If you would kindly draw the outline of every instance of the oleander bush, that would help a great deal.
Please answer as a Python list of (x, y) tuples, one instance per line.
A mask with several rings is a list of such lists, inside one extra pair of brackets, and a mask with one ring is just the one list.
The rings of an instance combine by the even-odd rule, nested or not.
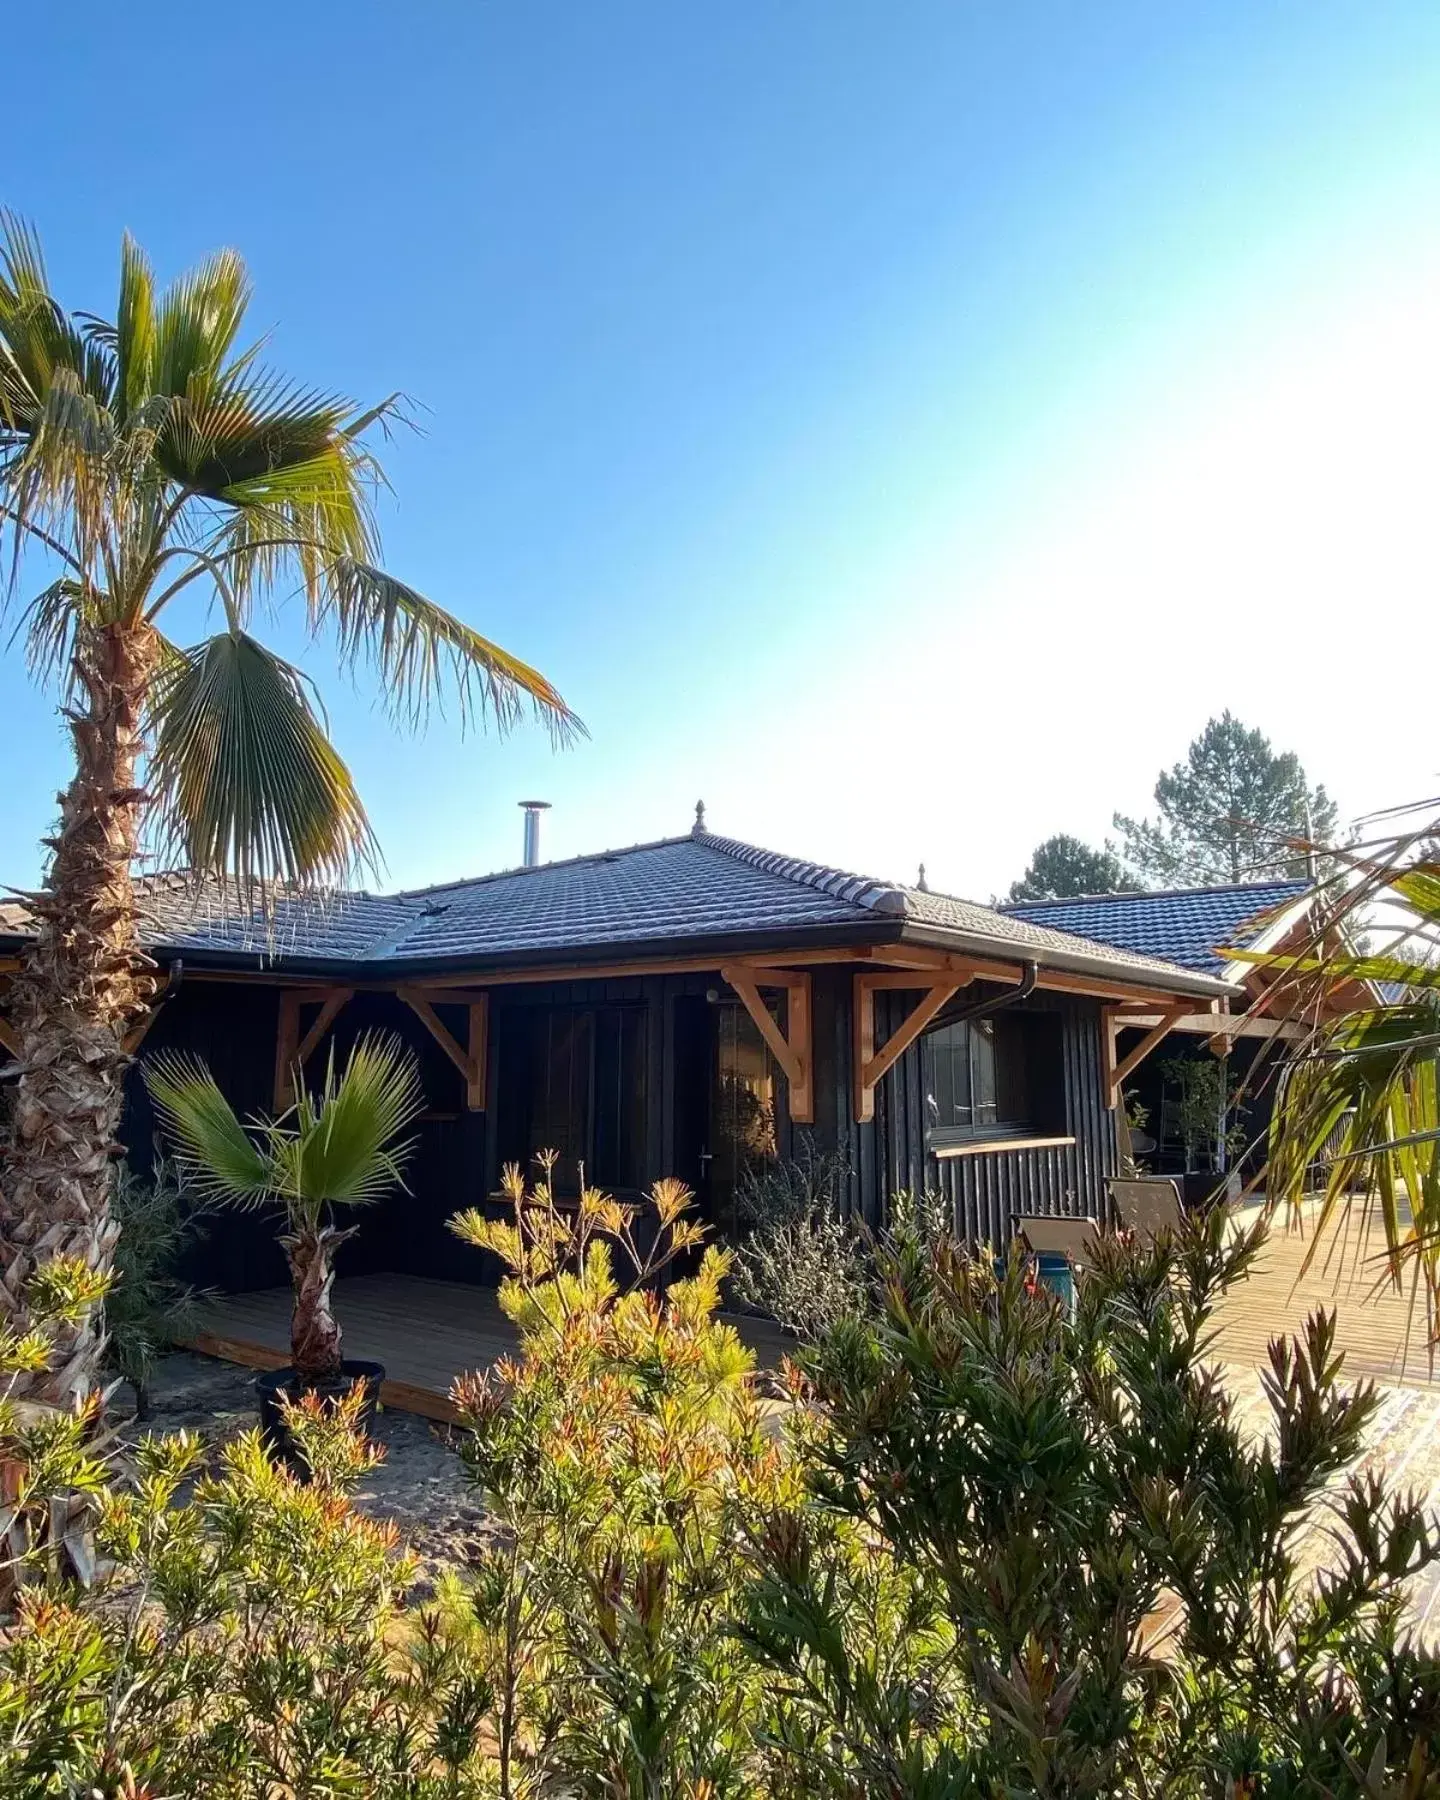
[[(149, 1440), (128, 1463), (96, 1455), (86, 1423), (0, 1406), (10, 1561), (23, 1586), (0, 1649), (0, 1795), (246, 1797), (324, 1796), (806, 1800), (1264, 1796), (1409, 1800), (1440, 1794), (1440, 1665), (1404, 1628), (1403, 1586), (1440, 1557), (1440, 1524), (1354, 1466), (1377, 1399), (1345, 1384), (1326, 1317), (1274, 1349), (1264, 1381), (1273, 1430), (1252, 1441), (1204, 1355), (1214, 1303), (1245, 1272), (1261, 1240), (1213, 1215), (1150, 1247), (1105, 1241), (1069, 1315), (1018, 1257), (971, 1256), (911, 1209), (873, 1255), (868, 1301), (797, 1353), (784, 1401), (765, 1398), (749, 1353), (719, 1311), (727, 1254), (704, 1246), (679, 1184), (660, 1183), (642, 1208), (588, 1190), (562, 1205), (545, 1168), (530, 1187), (511, 1173), (508, 1217), (461, 1216), (455, 1230), (506, 1263), (502, 1303), (519, 1332), (514, 1356), (459, 1386), (460, 1448), (494, 1525), (483, 1553), (421, 1596), (395, 1530), (354, 1510), (348, 1490), (378, 1454), (355, 1435), (353, 1404), (311, 1399), (291, 1414), (314, 1475), (307, 1485), (268, 1463), (254, 1435), (209, 1454), (191, 1437)], [(91, 1590), (70, 1583), (46, 1536), (47, 1494), (84, 1495), (101, 1563)], [(87, 1302), (85, 1271), (58, 1266), (30, 1309), (40, 1319)], [(40, 1330), (0, 1344), (7, 1367), (46, 1356)], [(1329, 1537), (1297, 1530), (1317, 1507), (1329, 1517)]]

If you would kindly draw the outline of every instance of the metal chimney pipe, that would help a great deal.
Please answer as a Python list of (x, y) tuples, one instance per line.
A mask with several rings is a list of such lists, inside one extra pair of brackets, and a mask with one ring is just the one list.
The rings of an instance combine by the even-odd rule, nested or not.
[(550, 809), (550, 803), (539, 800), (526, 800), (518, 803), (524, 812), (523, 867), (530, 868), (538, 866), (540, 859), (540, 816), (543, 811)]

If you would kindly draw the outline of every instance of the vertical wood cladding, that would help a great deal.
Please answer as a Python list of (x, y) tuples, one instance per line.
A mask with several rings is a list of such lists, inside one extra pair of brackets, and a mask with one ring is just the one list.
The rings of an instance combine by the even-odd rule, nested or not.
[[(1044, 994), (1027, 1003), (1029, 1009), (1060, 1014), (1065, 1133), (1076, 1140), (1072, 1145), (975, 1153), (936, 1159), (926, 1148), (923, 1039), (904, 1053), (876, 1092), (875, 1148), (867, 1158), (862, 1133), (861, 1162), (867, 1184), (863, 1204), (867, 1217), (877, 1216), (887, 1196), (899, 1191), (939, 1190), (948, 1199), (957, 1231), (970, 1240), (1003, 1243), (1011, 1234), (1011, 1217), (1019, 1212), (1102, 1216), (1107, 1205), (1104, 1182), (1117, 1171), (1114, 1120), (1103, 1102), (1099, 1001)], [(905, 1017), (919, 995), (903, 992), (877, 996), (877, 1040), (889, 1035)]]
[[(717, 973), (506, 986), (492, 992), (488, 1105), (484, 1114), (465, 1110), (462, 1079), (412, 1013), (390, 994), (361, 993), (340, 1013), (332, 1038), (341, 1059), (362, 1029), (396, 1032), (418, 1057), (429, 1114), (418, 1126), (406, 1193), (393, 1195), (354, 1219), (361, 1229), (341, 1254), (341, 1274), (383, 1269), (455, 1280), (494, 1280), (496, 1269), (445, 1229), (453, 1212), (484, 1200), (499, 1178), (495, 1123), (499, 1046), (506, 1010), (554, 1005), (641, 1004), (648, 1018), (645, 1077), (647, 1181), (671, 1172), (695, 1183), (712, 1067), (702, 1040), (707, 993), (722, 986)], [(876, 1089), (875, 1119), (858, 1125), (853, 1118), (852, 969), (842, 966), (817, 966), (812, 979), (816, 1112), (814, 1128), (791, 1128), (782, 1105), (778, 1133), (781, 1155), (797, 1156), (807, 1141), (820, 1153), (839, 1154), (848, 1170), (847, 1210), (874, 1226), (884, 1222), (889, 1197), (900, 1190), (944, 1192), (959, 1231), (971, 1240), (1005, 1241), (1015, 1212), (1101, 1215), (1116, 1156), (1113, 1118), (1103, 1105), (1099, 1001), (1041, 994), (1025, 1006), (1060, 1016), (1064, 1130), (1074, 1145), (937, 1158), (927, 1149), (923, 1041), (906, 1051)], [(278, 989), (262, 983), (191, 981), (166, 1004), (146, 1042), (145, 1055), (166, 1047), (199, 1053), (242, 1114), (270, 1109), (278, 1012)], [(221, 1213), (211, 1223), (190, 1270), (191, 1279), (229, 1292), (284, 1283), (274, 1215)], [(148, 1165), (156, 1124), (138, 1076), (131, 1081), (124, 1136), (135, 1162)], [(919, 999), (916, 992), (882, 992), (876, 996), (876, 1039), (882, 1043)], [(309, 1065), (312, 1080), (321, 1073), (332, 1044), (325, 1043)], [(440, 1012), (457, 1033), (464, 1029), (459, 1009)]]

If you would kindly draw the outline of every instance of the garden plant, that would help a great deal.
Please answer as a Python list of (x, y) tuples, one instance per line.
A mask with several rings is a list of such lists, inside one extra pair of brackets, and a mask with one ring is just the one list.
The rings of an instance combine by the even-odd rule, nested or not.
[[(762, 1398), (749, 1354), (718, 1309), (726, 1253), (700, 1245), (683, 1188), (662, 1182), (642, 1207), (589, 1190), (562, 1205), (545, 1170), (533, 1185), (509, 1176), (509, 1217), (462, 1216), (458, 1232), (506, 1261), (503, 1304), (520, 1332), (516, 1355), (459, 1386), (462, 1452), (492, 1520), (488, 1547), (426, 1592), (391, 1528), (357, 1512), (346, 1491), (372, 1464), (352, 1402), (292, 1408), (315, 1474), (303, 1487), (249, 1435), (208, 1454), (193, 1437), (149, 1440), (128, 1465), (101, 1463), (48, 1412), (36, 1425), (11, 1400), (0, 1412), (7, 1492), (36, 1497), (62, 1483), (94, 1494), (100, 1579), (88, 1593), (12, 1528), (20, 1610), (0, 1648), (0, 1793), (30, 1796), (325, 1796), (807, 1800), (1251, 1796), (1417, 1800), (1440, 1793), (1440, 1662), (1406, 1631), (1405, 1584), (1440, 1558), (1440, 1524), (1353, 1464), (1377, 1400), (1345, 1382), (1325, 1315), (1273, 1349), (1264, 1380), (1271, 1430), (1254, 1442), (1204, 1352), (1212, 1307), (1258, 1253), (1264, 1226), (1235, 1234), (1219, 1211), (1145, 1247), (1105, 1239), (1070, 1316), (1016, 1255), (1006, 1263), (904, 1224), (877, 1246), (865, 1304), (796, 1354), (784, 1405)], [(29, 1303), (37, 1320), (92, 1302), (84, 1266), (58, 1265)], [(52, 1353), (39, 1330), (0, 1344), (10, 1369)], [(1299, 1533), (1318, 1508), (1330, 1535)]]

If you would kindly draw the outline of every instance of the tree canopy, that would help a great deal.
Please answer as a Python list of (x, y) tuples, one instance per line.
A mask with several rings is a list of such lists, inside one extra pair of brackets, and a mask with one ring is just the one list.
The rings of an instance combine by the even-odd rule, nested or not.
[(1023, 875), (1011, 884), (1007, 897), (1010, 902), (1057, 899), (1093, 894), (1133, 891), (1140, 885), (1127, 871), (1109, 843), (1097, 850), (1072, 835), (1057, 833), (1037, 846)]
[(1116, 812), (1113, 825), (1122, 835), (1125, 861), (1143, 882), (1160, 886), (1201, 886), (1306, 874), (1308, 856), (1295, 840), (1326, 843), (1334, 836), (1338, 812), (1322, 785), (1311, 788), (1296, 754), (1276, 752), (1261, 730), (1247, 728), (1228, 711), (1210, 720), (1190, 746), (1185, 759), (1160, 775), (1154, 790), (1157, 818), (1135, 819)]

